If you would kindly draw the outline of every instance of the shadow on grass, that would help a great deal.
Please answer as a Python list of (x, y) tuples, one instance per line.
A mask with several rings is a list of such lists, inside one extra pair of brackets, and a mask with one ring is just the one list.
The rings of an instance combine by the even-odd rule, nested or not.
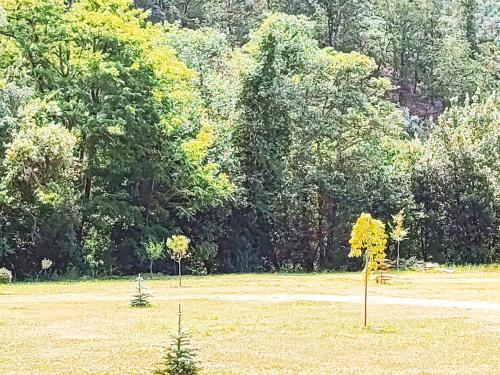
[(396, 331), (395, 327), (391, 325), (387, 325), (381, 326), (374, 325), (374, 326), (361, 327), (360, 330), (364, 332), (370, 333), (381, 334), (391, 334), (396, 333)]

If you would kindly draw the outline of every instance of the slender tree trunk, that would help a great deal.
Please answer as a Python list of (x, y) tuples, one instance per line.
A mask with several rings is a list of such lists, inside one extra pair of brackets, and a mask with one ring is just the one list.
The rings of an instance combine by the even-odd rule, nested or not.
[[(180, 337), (181, 333), (181, 316), (182, 314), (181, 309), (181, 305), (179, 302), (178, 309), (178, 337)], [(180, 350), (180, 340), (178, 340), (178, 350)]]
[(182, 286), (182, 275), (181, 266), (181, 262), (180, 258), (178, 262), (179, 272), (179, 287)]
[[(83, 185), (85, 182), (85, 180), (83, 168), (83, 164), (85, 156), (85, 150), (83, 145), (79, 146), (81, 147), (79, 153), (79, 164), (82, 169), (81, 173), (82, 183)], [(82, 248), (83, 243), (83, 224), (82, 226), (83, 219), (76, 231), (76, 236), (77, 242), (80, 248)], [(82, 197), (81, 208), (80, 208), (82, 216), (82, 220), (83, 218), (83, 195)], [(84, 143), (86, 139), (85, 134), (83, 134), (82, 137), (82, 143)]]
[(146, 197), (145, 211), (146, 209), (145, 221), (145, 225), (148, 229), (149, 225), (150, 211), (151, 211), (150, 206), (151, 208), (151, 203), (154, 191), (155, 180), (156, 179), (152, 178), (150, 188), (149, 194), (147, 198)]
[[(325, 206), (326, 205), (324, 193), (322, 188), (318, 183), (317, 188), (317, 198), (318, 232), (319, 268), (324, 269), (326, 265), (326, 238), (327, 234), (325, 230), (325, 222), (327, 221)], [(322, 166), (323, 162), (322, 152), (321, 148), (321, 144), (319, 141), (317, 144), (317, 154), (319, 162), (319, 166)]]
[(207, 275), (210, 275), (212, 272), (212, 264), (210, 260), (205, 260), (204, 263), (207, 273)]
[(328, 46), (333, 47), (333, 15), (331, 15), (331, 12), (327, 12), (327, 40)]
[[(86, 211), (83, 211), (81, 220), (77, 233), (77, 240), (79, 244), (80, 248), (83, 248), (85, 224), (86, 224), (87, 216), (85, 212)], [(85, 177), (84, 198), (84, 202), (88, 202), (90, 200), (92, 185), (92, 180), (90, 176)]]
[(399, 268), (400, 254), (400, 241), (397, 241), (397, 258), (396, 263), (397, 269), (399, 272)]
[[(84, 206), (90, 201), (92, 189), (92, 177), (90, 171), (92, 168), (92, 164), (93, 158), (95, 154), (95, 145), (93, 145), (89, 148), (89, 152), (87, 154), (87, 158), (90, 160), (88, 168), (84, 176), (84, 184), (82, 204), (82, 213), (81, 221), (76, 234), (77, 240), (81, 250), (82, 249), (84, 240), (85, 233), (84, 233), (87, 217)], [(82, 163), (84, 159), (85, 152), (81, 150), (80, 158)]]
[(323, 217), (324, 211), (324, 203), (322, 193), (318, 188), (318, 237), (319, 245), (318, 243), (319, 253), (319, 264), (320, 268), (324, 268), (326, 263), (325, 256), (326, 251), (325, 248), (325, 238)]
[[(425, 263), (427, 260), (427, 248), (426, 250), (427, 244), (427, 234), (426, 227), (424, 226), (422, 226), (422, 232), (421, 236), (422, 240), (422, 258), (424, 261)], [(447, 248), (445, 245), (445, 255), (446, 257)]]
[(416, 93), (418, 78), (418, 70), (419, 58), (419, 54), (417, 53), (415, 61), (413, 76), (413, 84), (412, 91), (415, 95)]
[(364, 327), (367, 327), (367, 299), (368, 293), (367, 295), (368, 287), (368, 257), (365, 253), (365, 284), (364, 303)]
[(153, 265), (153, 261), (151, 259), (150, 261), (150, 279), (154, 278), (153, 277), (152, 275), (153, 275), (152, 269)]

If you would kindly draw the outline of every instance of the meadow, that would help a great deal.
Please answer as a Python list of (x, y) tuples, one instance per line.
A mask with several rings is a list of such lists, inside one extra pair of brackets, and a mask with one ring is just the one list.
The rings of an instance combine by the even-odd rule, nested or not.
[[(185, 277), (181, 288), (174, 277), (157, 277), (145, 281), (151, 296), (152, 307), (140, 309), (129, 307), (128, 302), (134, 291), (134, 280), (130, 278), (58, 282), (20, 283), (0, 286), (0, 374), (151, 374), (162, 355), (162, 347), (169, 342), (169, 334), (176, 329), (178, 302), (182, 304), (184, 325), (189, 329), (205, 374), (497, 374), (500, 367), (500, 271), (458, 270), (452, 273), (422, 272), (395, 272), (389, 285), (376, 285), (372, 280), (369, 287), (368, 328), (362, 328), (362, 277), (360, 273), (288, 274), (249, 274)], [(435, 301), (447, 302), (451, 305), (435, 306)], [(332, 295), (344, 302), (333, 302), (328, 300)], [(470, 307), (460, 306), (460, 302), (470, 302)]]

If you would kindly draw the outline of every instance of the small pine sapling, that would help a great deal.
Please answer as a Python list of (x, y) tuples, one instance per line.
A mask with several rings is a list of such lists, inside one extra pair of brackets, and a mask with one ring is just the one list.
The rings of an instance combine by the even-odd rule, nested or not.
[(182, 279), (181, 262), (183, 258), (187, 258), (189, 255), (188, 251), (189, 249), (189, 245), (190, 239), (183, 235), (174, 235), (167, 239), (166, 245), (169, 250), (169, 253), (172, 259), (178, 263), (179, 277), (179, 286), (182, 286)]
[(148, 288), (146, 288), (143, 283), (144, 280), (140, 274), (139, 274), (136, 279), (136, 293), (130, 301), (130, 306), (135, 307), (149, 307), (150, 303), (148, 299), (148, 298), (152, 296), (144, 291)]
[(182, 317), (181, 306), (179, 303), (178, 320), (178, 329), (176, 333), (171, 336), (171, 344), (165, 348), (165, 350), (160, 367), (153, 373), (157, 375), (194, 375), (199, 373), (200, 369), (198, 361), (196, 359), (196, 350), (191, 343), (191, 338), (189, 334), (182, 326), (181, 317)]
[(370, 271), (376, 271), (385, 258), (385, 252), (387, 241), (387, 236), (385, 232), (385, 225), (382, 221), (375, 219), (368, 213), (362, 213), (354, 225), (351, 234), (351, 238), (349, 242), (351, 246), (349, 257), (359, 257), (364, 255), (365, 262), (364, 273), (364, 282), (365, 286), (364, 301), (364, 326), (367, 327), (367, 303), (368, 277)]

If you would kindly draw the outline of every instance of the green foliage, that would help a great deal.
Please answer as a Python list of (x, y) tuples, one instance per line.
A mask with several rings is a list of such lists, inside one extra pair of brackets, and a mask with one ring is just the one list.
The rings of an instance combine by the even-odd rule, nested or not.
[(0, 145), (0, 152), (3, 159), (4, 155), (5, 149), (12, 140), (21, 125), (22, 119), (19, 118), (21, 114), (20, 113), (29, 100), (33, 97), (33, 91), (26, 87), (21, 87), (12, 83), (2, 84), (0, 77), (0, 138), (2, 142)]
[(486, 95), (494, 90), (497, 85), (494, 78), (488, 70), (484, 60), (471, 57), (474, 51), (466, 39), (462, 39), (452, 35), (444, 37), (439, 47), (436, 57), (436, 66), (434, 72), (433, 81), (430, 85), (435, 95), (449, 99), (457, 98), (463, 101), (468, 96), (478, 93)]
[(144, 248), (145, 256), (146, 256), (150, 263), (150, 274), (151, 278), (152, 276), (153, 263), (158, 260), (162, 258), (164, 254), (164, 245), (151, 239), (145, 244)]
[(166, 244), (171, 256), (174, 260), (179, 261), (188, 256), (189, 247), (190, 239), (183, 235), (173, 235), (167, 239)]
[(467, 263), (496, 262), (499, 253), (498, 242), (499, 205), (500, 187), (499, 162), (496, 156), (500, 154), (500, 145), (499, 120), (500, 109), (498, 97), (494, 95), (486, 100), (470, 101), (463, 107), (454, 106), (447, 110), (441, 117), (431, 133), (424, 152), (415, 166), (415, 194), (417, 202), (421, 205), (423, 213), (420, 223), (420, 230), (427, 243), (424, 260), (431, 255), (434, 260), (445, 261), (454, 260)]
[(0, 269), (0, 284), (7, 284), (11, 282), (12, 280), (12, 272), (9, 270), (3, 267), (1, 268)]
[[(139, 0), (0, 0), (0, 264), (16, 269), (17, 279), (37, 275), (41, 258), (53, 259), (52, 273), (80, 272), (138, 274), (148, 259), (151, 273), (161, 246), (156, 244), (149, 257), (144, 240), (166, 238), (179, 231), (193, 239), (188, 267), (205, 273), (235, 271), (335, 268), (355, 269), (360, 263), (347, 259), (351, 226), (360, 211), (371, 212), (387, 222), (391, 214), (404, 208), (407, 236), (401, 256), (452, 262), (488, 262), (498, 260), (498, 172), (498, 98), (498, 9), (494, 1), (428, 0), (229, 1)], [(164, 262), (161, 269), (173, 273), (172, 265)]]
[(425, 262), (416, 258), (417, 257), (411, 257), (407, 259), (401, 259), (400, 264), (400, 268), (404, 270), (409, 270), (413, 271), (423, 269), (425, 266)]
[(7, 21), (6, 17), (5, 12), (0, 4), (0, 27), (5, 25), (7, 22)]
[(62, 126), (54, 125), (40, 126), (29, 126), (20, 130), (7, 149), (4, 167), (6, 171), (5, 182), (7, 189), (21, 195), (26, 202), (33, 196), (37, 198), (40, 203), (57, 205), (64, 199), (64, 195), (70, 188), (68, 182), (72, 177), (73, 155), (76, 139), (71, 133)]
[[(21, 79), (33, 88), (38, 110), (28, 120), (18, 119), (27, 125), (10, 125), (9, 134), (16, 134), (16, 126), (21, 129), (6, 158), (2, 179), (6, 186), (5, 199), (8, 211), (21, 210), (26, 219), (11, 211), (12, 217), (20, 217), (12, 225), (12, 231), (23, 231), (27, 238), (9, 236), (14, 248), (24, 247), (52, 258), (50, 241), (64, 239), (62, 246), (75, 255), (55, 264), (66, 268), (69, 262), (77, 266), (83, 265), (83, 255), (90, 254), (105, 261), (111, 269), (117, 262), (123, 271), (129, 271), (141, 246), (141, 237), (165, 237), (165, 228), (177, 226), (180, 222), (206, 209), (220, 206), (232, 192), (231, 183), (215, 161), (209, 160), (208, 151), (215, 143), (210, 123), (204, 120), (203, 106), (194, 82), (195, 74), (182, 63), (164, 42), (163, 28), (145, 23), (146, 15), (135, 9), (126, 0), (98, 1), (81, 0), (68, 7), (60, 0), (6, 0), (1, 3), (11, 20), (0, 29), (0, 43), (10, 47), (2, 52), (2, 59), (17, 61), (18, 70), (5, 70), (5, 77), (13, 83)], [(60, 207), (64, 202), (65, 210), (59, 209), (60, 222), (46, 206)], [(119, 260), (114, 259), (114, 249), (119, 249)], [(40, 222), (50, 227), (41, 229)], [(25, 109), (32, 112), (30, 103)], [(95, 244), (102, 248), (97, 252)]]
[(99, 271), (103, 271), (107, 268), (109, 269), (112, 265), (112, 260), (109, 253), (109, 250), (112, 246), (111, 236), (107, 227), (100, 228), (96, 226), (87, 229), (85, 235), (85, 240), (83, 248), (84, 258), (85, 263), (89, 266), (94, 277)]
[[(228, 39), (238, 45), (248, 41), (251, 29), (255, 29), (270, 11), (279, 11), (293, 15), (303, 15), (309, 17), (314, 24), (314, 31), (321, 44), (346, 52), (357, 51), (375, 58), (379, 70), (390, 71), (393, 79), (400, 84), (404, 95), (399, 98), (400, 105), (414, 107), (406, 100), (407, 91), (418, 96), (423, 94), (448, 100), (457, 95), (464, 100), (466, 94), (472, 95), (478, 88), (489, 93), (495, 88), (495, 58), (498, 52), (498, 8), (494, 1), (426, 0), (398, 0), (389, 2), (378, 0), (317, 0), (313, 1), (281, 0), (269, 1), (259, 0), (231, 1), (211, 0), (199, 2), (135, 0), (140, 6), (152, 9), (155, 20), (180, 21), (182, 26), (197, 27), (212, 27), (226, 34)], [(420, 113), (423, 108), (411, 108)], [(423, 99), (422, 106), (427, 105)]]
[(193, 258), (204, 263), (207, 273), (210, 273), (215, 259), (219, 251), (217, 243), (208, 241), (204, 241), (195, 245), (193, 251)]
[(92, 277), (96, 277), (97, 276), (99, 272), (99, 268), (103, 266), (104, 262), (103, 260), (99, 260), (94, 258), (93, 254), (89, 254), (85, 256), (85, 263), (87, 264), (91, 271)]
[(296, 90), (293, 77), (308, 66), (316, 48), (312, 35), (312, 24), (304, 18), (298, 18), (282, 14), (275, 14), (268, 17), (257, 31), (252, 34), (250, 42), (245, 48), (250, 58), (246, 63), (242, 75), (242, 86), (239, 100), (240, 114), (233, 135), (236, 157), (248, 204), (243, 221), (247, 221), (246, 225), (251, 234), (257, 232), (255, 238), (247, 238), (254, 257), (270, 256), (273, 250), (272, 233), (276, 230), (275, 223), (277, 218), (274, 208), (278, 197), (276, 193), (284, 188), (284, 171), (291, 144), (293, 113), (295, 103)]
[[(320, 49), (312, 37), (312, 25), (304, 19), (296, 19), (283, 15), (273, 15), (266, 20), (260, 30), (254, 34), (248, 47), (256, 65), (243, 75), (243, 92), (240, 101), (242, 113), (234, 133), (234, 139), (249, 203), (255, 217), (248, 226), (257, 227), (258, 239), (252, 244), (278, 268), (283, 260), (289, 258), (309, 269), (326, 266), (332, 247), (346, 246), (346, 242), (335, 244), (336, 232), (347, 237), (347, 224), (356, 213), (350, 208), (349, 199), (368, 208), (371, 203), (365, 193), (367, 185), (382, 190), (392, 177), (396, 181), (398, 176), (386, 169), (390, 163), (389, 143), (398, 137), (402, 129), (402, 119), (391, 105), (382, 96), (390, 87), (388, 80), (371, 77), (376, 66), (373, 60), (357, 53), (339, 53), (330, 49)], [(408, 191), (393, 193), (399, 198)], [(378, 196), (372, 191), (372, 200)]]

